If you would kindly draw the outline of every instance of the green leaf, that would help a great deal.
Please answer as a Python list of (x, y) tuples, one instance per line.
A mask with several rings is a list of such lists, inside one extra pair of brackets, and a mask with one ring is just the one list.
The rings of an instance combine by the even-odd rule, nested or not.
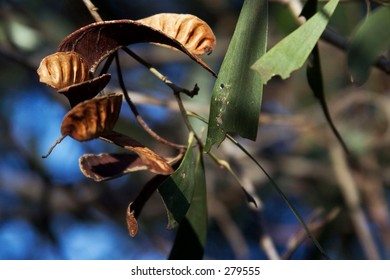
[(382, 51), (387, 50), (390, 46), (390, 7), (383, 6), (377, 9), (368, 16), (357, 28), (351, 40), (348, 52), (348, 66), (350, 70), (352, 81), (358, 84), (363, 84), (369, 77), (371, 67)]
[(297, 29), (282, 40), (257, 61), (251, 68), (255, 70), (260, 74), (262, 80), (266, 83), (275, 75), (279, 75), (284, 79), (288, 78), (293, 71), (299, 69), (305, 62), (328, 24), (329, 20), (338, 4), (339, 0), (330, 0), (323, 8)]
[(169, 259), (201, 259), (203, 255), (207, 232), (208, 223), (206, 185), (204, 167), (201, 148), (196, 154), (196, 148), (192, 148), (194, 139), (192, 132), (189, 138), (188, 148), (182, 162), (177, 170), (166, 180), (159, 187), (159, 191), (163, 198), (168, 212), (168, 227), (171, 228), (179, 222), (179, 225), (175, 241)]
[(161, 184), (158, 188), (159, 192), (163, 199), (168, 212), (168, 228), (171, 229), (175, 227), (177, 223), (180, 223), (187, 213), (193, 198), (194, 189), (196, 188), (197, 184), (198, 176), (202, 176), (196, 164), (196, 160), (193, 149), (191, 148), (193, 141), (193, 134), (190, 134), (188, 148), (184, 157), (178, 169)]
[(203, 256), (206, 239), (207, 235), (208, 221), (206, 185), (203, 160), (201, 151), (197, 154), (195, 165), (193, 167), (195, 188), (193, 194), (191, 204), (185, 217), (180, 223), (172, 249), (170, 254), (169, 259), (201, 259)]
[(213, 92), (211, 103), (208, 132), (205, 150), (209, 151), (212, 145), (221, 143), (229, 132), (237, 133), (243, 137), (255, 140), (256, 138), (261, 104), (263, 84), (261, 78), (254, 72), (250, 70), (251, 65), (261, 57), (265, 53), (267, 39), (268, 17), (268, 7), (267, 0), (245, 0), (231, 41), (216, 81)]

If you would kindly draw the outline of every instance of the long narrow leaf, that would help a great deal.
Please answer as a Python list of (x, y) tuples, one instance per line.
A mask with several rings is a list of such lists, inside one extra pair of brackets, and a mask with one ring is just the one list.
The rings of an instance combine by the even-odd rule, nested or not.
[[(193, 135), (192, 135), (189, 140), (188, 148), (184, 157), (178, 169), (158, 187), (159, 192), (163, 199), (168, 213), (168, 228), (172, 229), (178, 224), (180, 224), (187, 214), (187, 212), (192, 205), (195, 189), (204, 187), (204, 172), (203, 165), (195, 155), (194, 149), (192, 148), (193, 140)], [(197, 202), (198, 203), (203, 203), (205, 208), (206, 200)]]
[(169, 259), (201, 259), (203, 256), (207, 233), (208, 223), (206, 188), (203, 160), (201, 151), (199, 151), (196, 160), (193, 171), (194, 175), (195, 183), (196, 184), (190, 206), (186, 215), (180, 223), (175, 240), (175, 241), (170, 254)]
[(256, 139), (262, 96), (262, 88), (263, 84), (261, 78), (249, 68), (265, 53), (267, 38), (267, 29), (268, 21), (267, 0), (245, 0), (234, 33), (214, 87), (211, 103), (209, 125), (205, 150), (209, 151), (212, 145), (222, 143), (227, 132), (237, 133), (243, 137), (248, 138), (252, 140)]
[(306, 22), (276, 45), (256, 62), (252, 67), (255, 70), (260, 74), (262, 80), (266, 83), (274, 76), (278, 75), (285, 79), (289, 77), (292, 72), (300, 68), (305, 62), (328, 24), (329, 20), (338, 4), (339, 0), (331, 0), (318, 12)]

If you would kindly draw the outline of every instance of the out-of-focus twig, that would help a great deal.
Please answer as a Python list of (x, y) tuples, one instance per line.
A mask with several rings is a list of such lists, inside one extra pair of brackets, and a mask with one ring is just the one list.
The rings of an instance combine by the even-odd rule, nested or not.
[[(315, 233), (325, 226), (328, 223), (332, 221), (336, 218), (340, 211), (340, 208), (333, 208), (323, 219), (319, 220), (318, 220), (320, 215), (321, 216), (323, 211), (322, 209), (318, 209), (314, 211), (313, 216), (310, 220), (308, 224), (309, 229), (314, 233)], [(305, 232), (301, 229), (293, 236), (292, 236), (288, 242), (286, 252), (283, 254), (282, 259), (290, 259), (291, 256), (303, 241), (305, 240), (306, 236)]]
[(244, 237), (241, 232), (237, 225), (228, 214), (229, 212), (227, 208), (218, 200), (209, 195), (209, 214), (211, 218), (214, 218), (220, 229), (222, 234), (225, 236), (231, 246), (233, 251), (237, 258), (244, 259), (249, 257), (249, 249)]
[(361, 165), (364, 170), (359, 170), (355, 175), (359, 186), (362, 192), (362, 196), (367, 206), (367, 210), (371, 218), (377, 226), (382, 240), (387, 252), (390, 252), (390, 220), (389, 209), (385, 197), (385, 192), (382, 179), (380, 175), (380, 169), (378, 160), (372, 153), (368, 152), (361, 161)]
[(339, 184), (340, 189), (344, 197), (351, 220), (367, 258), (372, 260), (380, 258), (379, 254), (372, 236), (369, 229), (367, 218), (361, 206), (361, 202), (357, 186), (344, 154), (340, 147), (334, 141), (330, 141), (329, 146), (329, 152), (334, 172)]

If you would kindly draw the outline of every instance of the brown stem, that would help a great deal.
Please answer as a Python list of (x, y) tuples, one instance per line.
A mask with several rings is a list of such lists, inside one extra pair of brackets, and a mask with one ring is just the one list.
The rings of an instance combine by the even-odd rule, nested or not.
[(68, 135), (63, 135), (55, 141), (53, 145), (49, 148), (48, 152), (44, 155), (42, 155), (42, 158), (47, 158), (58, 144), (62, 143), (60, 142)]
[(115, 56), (115, 58), (117, 69), (119, 83), (126, 101), (139, 124), (143, 127), (146, 132), (159, 142), (169, 146), (180, 150), (186, 148), (186, 146), (173, 143), (167, 140), (159, 135), (150, 128), (140, 115), (135, 105), (132, 101), (129, 95), (126, 87), (124, 81), (122, 74), (118, 53), (116, 51)]
[(127, 54), (146, 67), (153, 74), (159, 79), (163, 82), (175, 92), (173, 93), (184, 93), (189, 96), (193, 97), (198, 94), (199, 89), (197, 85), (196, 84), (193, 90), (188, 90), (184, 88), (180, 87), (176, 85), (172, 82), (165, 76), (162, 74), (149, 63), (135, 53), (127, 47), (123, 47), (125, 48), (122, 48)]
[(83, 0), (84, 3), (87, 8), (92, 16), (94, 18), (96, 22), (100, 22), (103, 21), (103, 20), (99, 14), (98, 12), (98, 8), (89, 0)]
[(150, 72), (154, 74), (158, 78), (173, 90), (174, 95), (178, 104), (181, 115), (186, 126), (190, 132), (193, 132), (195, 138), (200, 148), (203, 150), (203, 143), (199, 137), (195, 132), (188, 119), (187, 113), (179, 93), (184, 93), (191, 97), (192, 97), (198, 94), (199, 88), (196, 84), (193, 90), (188, 90), (180, 87), (171, 82), (167, 77), (163, 75), (149, 63), (140, 57), (128, 48), (123, 48), (124, 51), (139, 62), (141, 64), (148, 68)]

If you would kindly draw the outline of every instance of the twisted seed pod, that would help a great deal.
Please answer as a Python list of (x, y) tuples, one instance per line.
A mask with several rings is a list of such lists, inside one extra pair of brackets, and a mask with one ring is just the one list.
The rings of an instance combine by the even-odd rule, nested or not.
[(85, 61), (79, 53), (73, 52), (57, 52), (44, 58), (41, 62), (37, 72), (40, 78), (40, 82), (44, 83), (58, 90), (86, 81), (90, 79), (89, 68)]
[(98, 137), (107, 132), (111, 131), (115, 125), (115, 124), (118, 119), (122, 102), (122, 94), (112, 94), (112, 95), (95, 98), (80, 103), (70, 110), (64, 117), (61, 127), (61, 131), (62, 135), (68, 135), (79, 141), (87, 141)]
[(137, 21), (143, 24), (158, 30), (180, 42), (189, 52), (195, 55), (210, 54), (214, 48), (216, 43), (216, 39), (213, 32), (207, 23), (193, 15), (187, 14), (162, 13), (138, 20)]

